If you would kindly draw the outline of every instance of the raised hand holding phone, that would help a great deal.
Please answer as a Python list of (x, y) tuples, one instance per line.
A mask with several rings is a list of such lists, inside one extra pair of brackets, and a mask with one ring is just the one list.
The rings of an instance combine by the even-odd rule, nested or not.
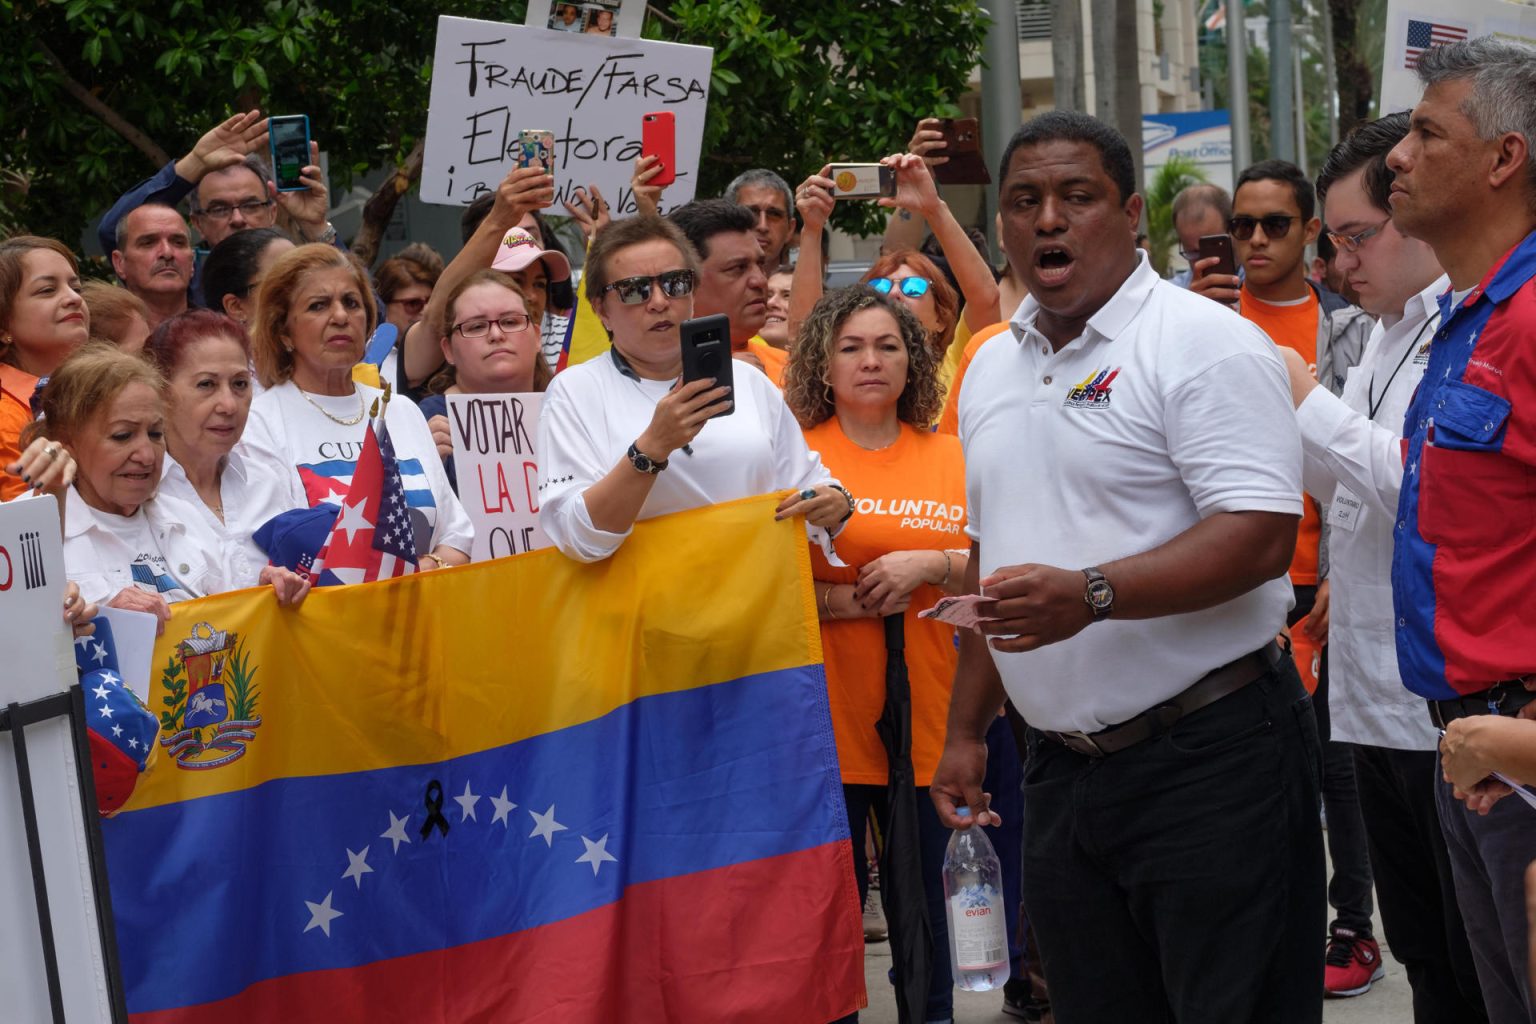
[(656, 157), (657, 173), (648, 181), (652, 186), (663, 187), (674, 183), (676, 176), (675, 135), (675, 115), (670, 110), (644, 114), (642, 120), (642, 157)]
[(878, 205), (887, 208), (898, 208), (926, 218), (937, 211), (940, 200), (932, 174), (922, 157), (909, 153), (889, 155), (880, 162), (884, 166), (890, 168), (894, 175), (894, 195), (881, 197), (877, 201)]
[(635, 200), (637, 214), (644, 216), (657, 216), (659, 212), (659, 205), (664, 186), (655, 183), (655, 179), (661, 174), (660, 157), (642, 155), (636, 159), (635, 170), (631, 179), (631, 190)]

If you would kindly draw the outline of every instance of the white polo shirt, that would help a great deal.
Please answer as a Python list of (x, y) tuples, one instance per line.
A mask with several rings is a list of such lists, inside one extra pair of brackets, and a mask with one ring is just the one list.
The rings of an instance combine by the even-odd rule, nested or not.
[[(977, 351), (959, 405), (959, 429), (966, 457), (970, 536), (980, 544), (981, 577), (1003, 566), (1034, 563), (1076, 570), (1152, 550), (1217, 512), (1262, 511), (1301, 515), (1301, 451), (1286, 370), (1273, 344), (1258, 328), (1218, 303), (1161, 281), (1142, 252), (1136, 269), (1076, 338), (1058, 352), (1033, 328), (1040, 306), (1026, 298), (1009, 327)], [(1263, 646), (1281, 631), (1293, 592), (1283, 575), (1227, 603), (1202, 611), (1147, 620), (1106, 619), (1065, 641), (1023, 654), (992, 652), (1009, 696), (1028, 723), (1040, 729), (1095, 731), (1124, 721), (1181, 692), (1207, 672)]]
[(1331, 737), (1341, 741), (1397, 749), (1427, 751), (1437, 749), (1438, 736), (1425, 711), (1423, 699), (1403, 687), (1397, 660), (1391, 572), (1398, 498), (1404, 476), (1402, 435), (1407, 409), (1427, 367), (1430, 341), (1441, 318), (1436, 299), (1450, 288), (1449, 279), (1443, 275), (1408, 302), (1400, 316), (1384, 316), (1373, 329), (1359, 365), (1350, 369), (1340, 398), (1319, 387), (1296, 409), (1304, 449), (1304, 482), (1312, 495), (1329, 503), (1329, 555), (1331, 590), (1329, 641)]

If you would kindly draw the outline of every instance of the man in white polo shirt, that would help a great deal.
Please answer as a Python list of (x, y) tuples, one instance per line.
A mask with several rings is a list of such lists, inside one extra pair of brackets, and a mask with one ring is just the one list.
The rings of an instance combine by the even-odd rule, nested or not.
[(1022, 126), (1005, 151), (999, 175), (1004, 248), (1030, 290), (1010, 329), (980, 348), (961, 399), (958, 425), (966, 456), (972, 552), (969, 583), (991, 599), (984, 637), (963, 633), (945, 750), (931, 789), (942, 820), (955, 827), (992, 818), (981, 785), (987, 726), (1006, 693), (1029, 724), (1024, 791), (1024, 893), (1060, 1024), (1160, 1020), (1304, 1024), (1321, 1021), (1322, 969), (1315, 944), (1325, 925), (1324, 868), (1318, 813), (1320, 758), (1315, 719), (1294, 667), (1275, 642), (1292, 598), (1286, 578), (1301, 510), (1301, 453), (1283, 363), (1266, 336), (1234, 312), (1160, 280), (1134, 242), (1142, 207), (1129, 150), (1118, 132), (1085, 115), (1054, 111)]

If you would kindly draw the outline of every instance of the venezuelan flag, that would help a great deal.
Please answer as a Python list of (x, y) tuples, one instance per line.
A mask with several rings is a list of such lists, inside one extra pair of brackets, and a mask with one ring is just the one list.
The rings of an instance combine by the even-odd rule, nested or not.
[(205, 1021), (613, 1022), (828, 1022), (863, 1005), (862, 936), (802, 528), (772, 521), (773, 498), (757, 498), (642, 523), (614, 558), (594, 566), (570, 562), (554, 551), (313, 594), (299, 610), (280, 610), (266, 591), (246, 591), (177, 605), (157, 649), (150, 707), (162, 715), (162, 757), (119, 815), (103, 823), (129, 1011), (135, 1024)]

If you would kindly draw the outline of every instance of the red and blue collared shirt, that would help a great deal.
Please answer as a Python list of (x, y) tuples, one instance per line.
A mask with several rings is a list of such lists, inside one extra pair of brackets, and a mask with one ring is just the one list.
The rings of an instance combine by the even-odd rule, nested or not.
[(1431, 700), (1452, 699), (1536, 672), (1536, 619), (1531, 604), (1536, 588), (1536, 235), (1535, 231), (1510, 251), (1453, 310), (1449, 295), (1441, 298), (1442, 323), (1431, 344), (1427, 369), (1405, 417), (1405, 475), (1398, 506), (1392, 574), (1398, 662), (1407, 688)]

